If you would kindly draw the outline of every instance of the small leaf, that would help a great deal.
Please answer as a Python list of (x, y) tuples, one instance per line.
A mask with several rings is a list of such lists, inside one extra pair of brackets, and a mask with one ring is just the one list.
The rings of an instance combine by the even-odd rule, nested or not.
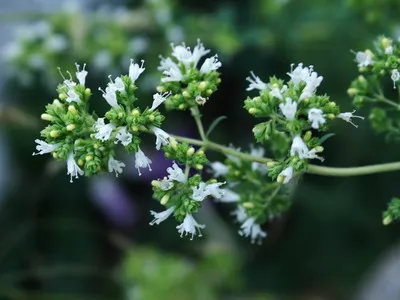
[(332, 137), (336, 135), (335, 133), (329, 133), (325, 135), (320, 138), (320, 145), (321, 145), (327, 140)]
[(221, 116), (217, 118), (211, 123), (211, 124), (208, 129), (206, 133), (206, 137), (208, 137), (220, 122), (227, 118), (226, 116)]

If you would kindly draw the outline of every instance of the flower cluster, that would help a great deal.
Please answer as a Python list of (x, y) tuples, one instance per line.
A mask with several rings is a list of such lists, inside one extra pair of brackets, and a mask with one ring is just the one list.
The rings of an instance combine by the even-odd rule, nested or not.
[(287, 75), (291, 78), (287, 83), (272, 76), (267, 84), (253, 73), (246, 79), (249, 83), (247, 90), (259, 90), (259, 95), (253, 98), (248, 97), (245, 101), (245, 108), (251, 114), (259, 118), (267, 118), (267, 121), (257, 124), (253, 129), (256, 140), (261, 143), (275, 144), (279, 142), (281, 150), (276, 157), (277, 161), (270, 166), (269, 173), (272, 178), (277, 178), (278, 182), (287, 183), (291, 180), (295, 172), (306, 171), (308, 160), (315, 159), (324, 160), (319, 154), (323, 151), (321, 144), (323, 138), (312, 137), (312, 131), (327, 131), (329, 122), (334, 119), (342, 119), (356, 126), (351, 119), (356, 117), (363, 118), (354, 115), (354, 112), (341, 113), (337, 104), (333, 102), (325, 95), (317, 95), (316, 91), (324, 78), (314, 71), (313, 66), (305, 67), (301, 63), (296, 66), (292, 65), (291, 70)]
[(220, 62), (217, 55), (207, 58), (200, 64), (203, 57), (211, 51), (205, 47), (199, 40), (197, 44), (192, 50), (184, 44), (175, 46), (171, 43), (172, 51), (172, 57), (165, 58), (161, 57), (161, 63), (158, 69), (163, 73), (160, 86), (156, 89), (160, 92), (171, 92), (172, 94), (166, 102), (167, 109), (174, 109), (185, 110), (200, 105), (204, 105), (212, 94), (216, 91), (217, 87), (220, 82), (218, 70), (221, 66)]

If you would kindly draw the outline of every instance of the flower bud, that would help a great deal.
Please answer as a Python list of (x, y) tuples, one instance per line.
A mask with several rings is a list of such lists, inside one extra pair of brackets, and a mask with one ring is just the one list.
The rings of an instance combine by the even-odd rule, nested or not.
[(328, 119), (333, 120), (335, 117), (335, 115), (333, 114), (328, 114), (326, 115)]
[(76, 127), (76, 125), (74, 124), (68, 124), (66, 127), (68, 131), (73, 131)]
[(122, 119), (123, 118), (125, 114), (123, 112), (119, 112), (117, 116), (118, 119)]
[(249, 109), (248, 112), (253, 115), (257, 113), (258, 111), (259, 110), (253, 107)]
[(383, 225), (385, 225), (385, 226), (390, 224), (390, 222), (391, 224), (393, 220), (390, 216), (386, 216), (383, 220)]
[(160, 203), (160, 204), (165, 205), (168, 201), (170, 198), (170, 196), (169, 195), (165, 195), (161, 198)]
[(158, 180), (152, 180), (151, 183), (152, 186), (155, 187), (160, 188), (161, 184)]
[(191, 96), (191, 94), (186, 90), (181, 94), (186, 98), (190, 98)]
[(84, 161), (82, 159), (78, 159), (77, 162), (77, 163), (79, 166), (83, 166), (84, 165)]
[(324, 151), (324, 147), (319, 145), (320, 146), (317, 146), (314, 148), (317, 153), (323, 152)]
[(204, 91), (207, 87), (208, 83), (206, 81), (202, 81), (202, 83), (201, 81), (198, 87), (199, 87), (199, 90)]
[(88, 97), (91, 95), (91, 91), (90, 88), (86, 88), (84, 94), (85, 92), (85, 96)]
[(46, 121), (50, 121), (51, 122), (55, 120), (54, 116), (53, 116), (49, 114), (43, 113), (45, 114), (41, 114), (41, 119)]
[(134, 125), (133, 126), (132, 124), (131, 129), (133, 132), (138, 132), (139, 131), (139, 127)]
[(192, 156), (194, 154), (195, 150), (193, 147), (191, 147), (187, 150), (186, 154), (188, 157)]
[(140, 111), (136, 109), (135, 108), (132, 112), (132, 114), (135, 118), (136, 117), (140, 116)]
[(93, 158), (93, 156), (89, 155), (88, 154), (85, 158), (86, 161), (91, 161)]
[(195, 167), (197, 170), (202, 170), (203, 169), (203, 165), (199, 164), (196, 164)]
[(59, 95), (59, 99), (62, 100), (63, 100), (67, 99), (67, 95), (64, 93), (60, 93)]
[(156, 88), (157, 92), (161, 93), (166, 92), (165, 88), (162, 86), (157, 86)]
[(187, 107), (186, 106), (185, 104), (181, 104), (177, 107), (181, 110), (183, 110)]
[(285, 176), (281, 175), (280, 174), (277, 178), (277, 182), (279, 183), (283, 183), (285, 179)]
[(61, 107), (63, 106), (61, 102), (57, 99), (54, 99), (52, 104), (55, 106), (62, 108)]
[(75, 113), (73, 114), (77, 113), (77, 111), (74, 105), (69, 105), (68, 107), (68, 111), (71, 113)]
[(204, 155), (204, 151), (202, 150), (200, 150), (196, 153), (200, 156), (203, 156)]
[(177, 150), (178, 143), (177, 142), (175, 138), (171, 137), (169, 137), (170, 147), (171, 145), (172, 149)]
[(254, 204), (251, 202), (246, 202), (241, 205), (244, 207), (250, 209), (254, 208)]
[(312, 137), (312, 133), (311, 131), (307, 131), (304, 135), (303, 138), (304, 142), (308, 142), (311, 138)]
[(59, 136), (60, 134), (61, 133), (57, 130), (53, 130), (51, 131), (50, 132), (50, 136), (53, 138), (55, 138)]
[(155, 119), (155, 116), (152, 114), (151, 113), (148, 117), (148, 118), (152, 123)]
[(392, 41), (389, 39), (385, 37), (381, 39), (381, 44), (384, 49), (390, 46), (391, 46)]
[(354, 96), (358, 94), (359, 92), (359, 90), (355, 88), (349, 88), (347, 91), (347, 92), (349, 96)]
[(52, 155), (54, 159), (57, 159), (58, 158), (58, 154), (56, 152), (52, 152)]
[(276, 164), (276, 162), (274, 161), (270, 161), (268, 162), (267, 162), (266, 166), (269, 168), (271, 168), (275, 166)]
[(213, 92), (212, 89), (208, 89), (206, 92), (209, 97)]

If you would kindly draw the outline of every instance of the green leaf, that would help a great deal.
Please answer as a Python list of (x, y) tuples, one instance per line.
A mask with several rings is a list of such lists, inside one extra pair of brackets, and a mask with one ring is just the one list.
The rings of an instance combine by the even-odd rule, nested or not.
[(332, 137), (336, 135), (335, 133), (329, 133), (325, 135), (320, 138), (320, 145), (321, 145), (327, 140)]
[(206, 133), (206, 137), (208, 137), (217, 126), (220, 122), (228, 118), (225, 116), (221, 116), (217, 118), (211, 123), (211, 124), (208, 129)]

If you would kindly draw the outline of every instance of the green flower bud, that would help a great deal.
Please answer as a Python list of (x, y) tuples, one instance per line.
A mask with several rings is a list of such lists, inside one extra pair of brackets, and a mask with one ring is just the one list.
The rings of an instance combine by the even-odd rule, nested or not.
[(241, 205), (244, 207), (250, 209), (254, 208), (254, 204), (251, 202), (246, 202)]
[(212, 89), (208, 89), (206, 92), (209, 97), (213, 92)]
[(384, 49), (390, 46), (391, 46), (392, 42), (391, 40), (385, 37), (384, 36), (381, 40), (381, 44)]
[(73, 131), (76, 127), (76, 125), (74, 124), (68, 124), (66, 127), (68, 131)]
[(68, 111), (71, 113), (75, 113), (73, 114), (77, 113), (77, 111), (74, 105), (69, 105), (68, 107)]
[(87, 162), (93, 160), (93, 156), (91, 155), (87, 155), (85, 158), (85, 159)]
[(169, 195), (165, 195), (161, 198), (160, 203), (160, 204), (165, 205), (168, 201), (170, 198), (170, 196)]
[(383, 220), (383, 225), (387, 226), (388, 225), (391, 223), (392, 223), (393, 219), (389, 216), (386, 216)]
[(43, 120), (52, 122), (56, 120), (55, 119), (54, 116), (53, 116), (49, 114), (44, 113), (42, 114), (41, 115), (41, 119)]
[(50, 135), (52, 138), (56, 138), (60, 135), (60, 131), (56, 130), (52, 130), (51, 132), (50, 130)]
[(136, 117), (140, 116), (140, 111), (138, 109), (134, 109), (132, 112), (132, 114), (135, 118)]
[(68, 96), (64, 93), (60, 93), (59, 95), (59, 99), (62, 100), (68, 99), (67, 98)]
[(186, 98), (191, 98), (192, 97), (190, 93), (186, 90), (181, 94)]
[(148, 116), (148, 118), (152, 123), (155, 119), (155, 116), (152, 114)]
[(185, 104), (181, 104), (177, 107), (181, 110), (182, 110), (186, 109), (186, 105)]
[(161, 184), (158, 180), (152, 180), (151, 183), (151, 185), (157, 188), (160, 188)]
[(347, 91), (348, 95), (352, 97), (358, 94), (359, 92), (359, 90), (355, 88), (349, 88)]
[(201, 82), (200, 82), (199, 86), (199, 90), (202, 91), (203, 91), (207, 88), (208, 82), (204, 81), (203, 81)]
[(166, 89), (162, 86), (157, 86), (156, 88), (157, 92), (161, 93), (166, 92)]
[(131, 125), (131, 130), (134, 132), (138, 132), (139, 131), (139, 127), (134, 125), (132, 127)]
[(195, 167), (197, 170), (202, 170), (203, 169), (203, 165), (199, 164), (196, 164)]
[(317, 146), (314, 148), (317, 153), (323, 152), (324, 151), (324, 147), (322, 146)]
[(254, 115), (259, 112), (258, 109), (257, 109), (253, 107), (249, 109), (248, 112), (253, 115)]
[(186, 154), (188, 157), (192, 156), (194, 154), (195, 150), (193, 147), (191, 147), (187, 150)]
[(63, 106), (61, 102), (57, 99), (54, 99), (52, 104), (55, 106), (59, 107), (60, 108)]
[(172, 148), (172, 149), (177, 150), (178, 148), (178, 146), (177, 148), (178, 144), (175, 138), (171, 137), (169, 137), (170, 145)]
[(303, 139), (306, 143), (307, 142), (311, 139), (312, 135), (312, 132), (310, 131), (308, 131), (304, 134)]

